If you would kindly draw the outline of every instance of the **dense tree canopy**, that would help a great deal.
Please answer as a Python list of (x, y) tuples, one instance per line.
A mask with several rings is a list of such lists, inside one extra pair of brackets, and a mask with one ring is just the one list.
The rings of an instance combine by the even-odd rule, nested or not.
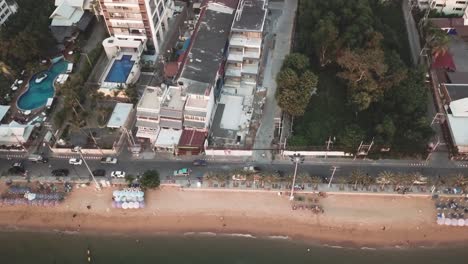
[(144, 172), (140, 180), (140, 183), (142, 187), (151, 189), (159, 187), (160, 183), (160, 179), (159, 172), (155, 170), (148, 170)]
[(54, 1), (44, 0), (16, 0), (19, 6), (18, 12), (10, 17), (0, 30), (0, 62), (8, 66), (13, 72), (17, 72), (22, 69), (27, 65), (31, 63), (36, 62), (54, 46), (54, 40), (49, 30), (49, 17), (53, 10), (54, 6)]
[(282, 68), (277, 77), (277, 95), (278, 105), (287, 113), (293, 116), (302, 116), (305, 112), (310, 100), (311, 96), (315, 93), (317, 85), (317, 76), (309, 70), (309, 59), (304, 55), (297, 53), (293, 53), (285, 57)]
[[(379, 146), (388, 146), (400, 153), (412, 153), (424, 151), (425, 145), (432, 134), (426, 115), (428, 96), (424, 81), (425, 72), (421, 69), (410, 69), (410, 63), (406, 31), (401, 6), (401, 0), (382, 1), (378, 0), (357, 0), (353, 1), (341, 0), (317, 1), (299, 0), (295, 51), (309, 56), (310, 65), (319, 76), (317, 91), (318, 97), (312, 97), (304, 116), (295, 121), (295, 135), (288, 141), (295, 146), (321, 145), (331, 135), (337, 135), (336, 144), (350, 149), (364, 140), (370, 141), (373, 137)], [(434, 53), (443, 53), (446, 46), (446, 35), (434, 29), (428, 43)], [(298, 78), (289, 72), (284, 79), (292, 82)]]

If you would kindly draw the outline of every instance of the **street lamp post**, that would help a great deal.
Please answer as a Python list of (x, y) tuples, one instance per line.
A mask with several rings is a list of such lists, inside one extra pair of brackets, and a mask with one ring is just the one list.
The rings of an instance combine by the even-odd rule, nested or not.
[(81, 52), (82, 53), (80, 54), (85, 56), (90, 67), (92, 67), (92, 64), (90, 59), (87, 53)]
[(297, 174), (298, 164), (304, 162), (304, 156), (301, 155), (297, 153), (295, 154), (290, 156), (290, 160), (294, 163), (295, 163), (295, 168), (294, 172), (292, 185), (291, 189), (290, 200), (293, 200), (294, 198), (294, 191), (296, 178)]
[(90, 174), (92, 178), (96, 185), (96, 187), (98, 190), (102, 190), (101, 189), (96, 179), (95, 178), (93, 173), (87, 163), (82, 154), (81, 147), (77, 147), (76, 149), (84, 163)]

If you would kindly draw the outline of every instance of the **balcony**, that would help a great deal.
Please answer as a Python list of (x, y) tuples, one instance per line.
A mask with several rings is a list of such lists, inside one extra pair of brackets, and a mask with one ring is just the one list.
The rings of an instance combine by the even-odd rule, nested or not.
[(244, 56), (242, 52), (230, 52), (228, 56), (227, 60), (231, 62), (242, 62)]
[(234, 65), (232, 64), (228, 64), (226, 68), (225, 75), (231, 77), (241, 77), (242, 68)]
[(244, 47), (261, 48), (261, 44), (262, 40), (261, 38), (248, 38), (244, 36), (239, 35), (235, 35), (231, 37), (230, 42), (230, 46), (237, 47)]
[(255, 50), (257, 51), (245, 51), (244, 54), (244, 58), (257, 59), (261, 58), (260, 57), (260, 50)]
[(259, 66), (258, 62), (254, 63), (248, 64), (243, 64), (242, 71), (241, 69), (242, 74), (257, 75), (259, 70)]

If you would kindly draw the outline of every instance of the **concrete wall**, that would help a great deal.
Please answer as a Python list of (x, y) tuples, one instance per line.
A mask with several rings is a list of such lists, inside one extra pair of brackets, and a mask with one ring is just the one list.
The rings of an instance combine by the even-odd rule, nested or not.
[(330, 152), (324, 151), (289, 151), (285, 150), (287, 151), (283, 151), (282, 155), (285, 156), (287, 156), (295, 154), (299, 154), (305, 156), (309, 156), (322, 157), (326, 156), (331, 157), (353, 157), (353, 155), (349, 153), (346, 153), (342, 151), (328, 151)]
[[(82, 150), (81, 148), (82, 153), (86, 155), (99, 155), (97, 156), (104, 155), (113, 155), (117, 154), (117, 153), (116, 149), (100, 149), (102, 150), (96, 149), (87, 149), (83, 148)], [(55, 154), (72, 155), (78, 155), (78, 153), (73, 151), (69, 148), (51, 148), (51, 151), (55, 153)]]
[(252, 156), (253, 152), (252, 150), (228, 150), (230, 149), (222, 150), (206, 149), (205, 152), (207, 156)]

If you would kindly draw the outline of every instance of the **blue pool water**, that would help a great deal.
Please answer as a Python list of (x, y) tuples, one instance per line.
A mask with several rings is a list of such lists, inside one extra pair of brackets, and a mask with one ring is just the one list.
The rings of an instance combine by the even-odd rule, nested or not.
[(130, 60), (132, 56), (128, 55), (123, 55), (121, 59), (119, 60), (115, 60), (112, 66), (105, 79), (105, 83), (106, 82), (125, 83), (134, 64), (134, 61)]
[(36, 76), (43, 72), (35, 73), (29, 81), (28, 86), (28, 90), (23, 94), (19, 98), (17, 102), (18, 108), (22, 110), (32, 110), (40, 107), (46, 105), (47, 99), (54, 96), (54, 82), (56, 78), (59, 74), (65, 73), (68, 65), (68, 61), (61, 60), (50, 67), (45, 73), (49, 76), (39, 84), (35, 83)]

